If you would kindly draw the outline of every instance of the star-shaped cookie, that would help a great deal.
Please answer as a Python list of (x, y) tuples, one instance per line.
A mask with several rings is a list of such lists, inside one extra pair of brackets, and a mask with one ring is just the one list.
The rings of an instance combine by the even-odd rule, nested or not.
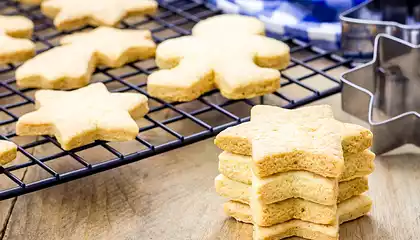
[(71, 91), (40, 90), (36, 92), (35, 97), (38, 110), (26, 114), (20, 117), (16, 126), (16, 133), (19, 135), (54, 135), (60, 143), (63, 149), (68, 150), (90, 143), (96, 140), (117, 141), (125, 141), (134, 139), (138, 133), (138, 127), (135, 121), (133, 120), (144, 116), (148, 111), (147, 99), (144, 95), (135, 93), (109, 93), (104, 84), (100, 83), (96, 83), (80, 89)]
[(268, 125), (260, 134), (252, 139), (252, 147), (253, 173), (260, 178), (266, 177), (281, 172), (300, 170), (307, 171), (326, 177), (336, 178), (340, 176), (344, 167), (343, 153), (341, 143), (341, 131), (343, 123), (333, 119), (322, 119), (307, 123), (290, 123), (278, 125)]
[(278, 70), (286, 67), (289, 63), (289, 47), (281, 42), (264, 36), (264, 24), (255, 18), (236, 15), (219, 15), (199, 22), (192, 30), (193, 35), (167, 40), (158, 46), (156, 54), (156, 63), (161, 69), (148, 76), (148, 91), (151, 95), (167, 101), (192, 101), (215, 87), (219, 88), (223, 96), (230, 99), (237, 99), (250, 98), (272, 92), (280, 88), (280, 74)]
[(75, 28), (85, 26), (83, 25), (104, 26), (115, 26), (123, 19), (128, 16), (147, 14), (151, 14), (155, 12), (158, 6), (156, 2), (152, 0), (69, 0), (47, 0), (42, 2), (41, 7), (41, 11), (46, 15), (54, 19), (54, 24), (57, 28), (62, 30)]
[[(262, 227), (254, 224), (254, 234), (253, 239), (258, 240), (267, 240), (282, 239), (294, 236), (297, 236), (306, 239), (338, 240), (338, 225), (325, 225), (308, 222), (295, 219), (293, 220), (267, 227)], [(367, 195), (359, 195), (340, 203), (337, 208), (338, 222), (339, 224), (356, 219), (365, 215), (371, 210), (372, 205), (372, 201)], [(253, 223), (252, 211), (249, 205), (233, 201), (229, 201), (224, 204), (224, 210), (227, 215), (232, 217), (239, 221), (247, 223)]]
[(107, 27), (100, 27), (89, 32), (77, 33), (67, 36), (61, 39), (62, 46), (56, 47), (38, 55), (18, 68), (16, 72), (16, 78), (18, 86), (23, 87), (29, 87), (49, 89), (71, 89), (83, 87), (89, 83), (92, 74), (96, 66), (100, 64), (110, 67), (119, 67), (129, 62), (148, 58), (154, 56), (156, 44), (151, 40), (151, 33), (147, 30), (135, 30), (119, 29)]
[[(290, 122), (297, 123), (304, 123), (326, 118), (333, 118), (331, 106), (323, 105), (304, 107), (297, 109), (290, 110), (268, 105), (256, 105), (251, 110), (251, 122), (247, 122), (226, 129), (217, 135), (214, 142), (220, 148), (225, 151), (237, 154), (250, 156), (252, 151), (251, 142), (253, 138), (261, 133), (266, 125), (281, 124)], [(342, 146), (345, 157), (355, 153), (359, 153), (370, 147), (372, 143), (373, 135), (368, 129), (354, 124), (344, 123), (342, 131)]]
[(34, 25), (30, 20), (24, 17), (20, 16), (0, 16), (0, 64), (3, 64), (21, 62), (27, 60), (35, 55), (35, 45), (32, 41), (22, 38), (30, 38), (32, 34)]
[(12, 161), (16, 158), (17, 152), (17, 145), (12, 142), (7, 141), (3, 140), (0, 140), (0, 165), (4, 165)]

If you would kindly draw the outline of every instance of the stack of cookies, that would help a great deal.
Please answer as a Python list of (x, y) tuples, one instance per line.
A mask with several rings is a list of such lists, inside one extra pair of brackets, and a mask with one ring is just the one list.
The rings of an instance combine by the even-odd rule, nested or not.
[(371, 209), (371, 200), (366, 196), (361, 194), (368, 190), (367, 175), (373, 171), (375, 155), (368, 150), (372, 141), (371, 131), (356, 125), (342, 123), (334, 119), (331, 108), (325, 105), (289, 110), (263, 105), (252, 108), (250, 122), (226, 129), (216, 137), (215, 144), (224, 151), (219, 156), (219, 170), (221, 174), (215, 178), (216, 192), (230, 200), (224, 204), (225, 212), (239, 221), (254, 224), (254, 239), (278, 239), (295, 236), (311, 239), (338, 239), (338, 224), (364, 215)]

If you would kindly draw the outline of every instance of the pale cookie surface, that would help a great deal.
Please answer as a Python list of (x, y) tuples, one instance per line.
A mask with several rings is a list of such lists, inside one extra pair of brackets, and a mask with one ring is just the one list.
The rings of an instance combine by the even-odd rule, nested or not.
[(331, 107), (327, 105), (323, 105), (308, 107), (303, 107), (298, 109), (290, 110), (272, 106), (264, 105), (256, 105), (251, 110), (251, 116), (255, 115), (255, 121), (243, 123), (233, 127), (228, 128), (217, 135), (214, 142), (216, 146), (228, 152), (249, 156), (252, 154), (251, 145), (252, 138), (257, 135), (261, 131), (259, 122), (267, 121), (267, 118), (262, 116), (269, 116), (274, 121), (279, 124), (283, 123), (287, 123), (293, 120), (293, 122), (309, 121), (312, 119), (329, 118), (333, 118), (333, 113)]
[[(292, 220), (287, 222), (268, 227), (263, 227), (255, 226), (254, 239), (269, 240), (276, 240), (294, 236), (304, 237), (304, 238), (317, 240), (322, 239), (338, 239), (338, 226), (331, 226), (311, 223), (300, 220)], [(371, 199), (368, 196), (360, 195), (347, 200), (347, 201), (338, 204), (337, 211), (339, 218), (339, 224), (364, 216), (370, 211), (372, 203)], [(227, 215), (232, 217), (239, 221), (247, 223), (252, 223), (252, 217), (251, 208), (247, 205), (242, 203), (231, 201), (229, 201), (224, 204), (224, 211)]]
[[(294, 110), (289, 110), (267, 105), (257, 105), (251, 109), (251, 122), (243, 123), (239, 125), (228, 128), (217, 135), (214, 142), (221, 149), (232, 153), (250, 156), (252, 151), (251, 142), (253, 137), (257, 135), (264, 130), (264, 125), (271, 124), (282, 124), (291, 122), (296, 123), (302, 122), (303, 123), (319, 119), (332, 118), (332, 111), (330, 107), (325, 105), (305, 107)], [(373, 135), (369, 130), (363, 127), (353, 124), (344, 123), (342, 131), (342, 144), (344, 155), (350, 155), (356, 153), (360, 153), (371, 146)]]
[(270, 204), (264, 204), (257, 200), (252, 198), (250, 204), (253, 216), (253, 221), (260, 226), (270, 226), (288, 221), (294, 219), (302, 220), (314, 223), (332, 225), (337, 219), (337, 207), (336, 203), (330, 206), (315, 203), (298, 198), (293, 198)]
[(216, 87), (220, 89), (222, 95), (230, 99), (236, 99), (251, 98), (275, 91), (280, 87), (280, 74), (278, 70), (286, 67), (289, 63), (289, 46), (279, 41), (263, 36), (264, 30), (263, 23), (252, 17), (233, 15), (219, 15), (200, 22), (192, 29), (193, 35), (167, 40), (159, 45), (156, 52), (156, 63), (161, 70), (156, 71), (148, 76), (148, 91), (151, 95), (167, 101), (191, 101)]
[(150, 31), (144, 30), (124, 30), (107, 27), (100, 27), (89, 32), (77, 33), (65, 37), (61, 39), (62, 46), (56, 47), (39, 55), (27, 62), (17, 69), (16, 74), (17, 83), (19, 87), (28, 87), (50, 89), (71, 89), (83, 87), (89, 83), (92, 74), (96, 66), (100, 64), (110, 67), (119, 67), (129, 62), (148, 58), (154, 56), (156, 44), (151, 40), (151, 35)]
[(328, 105), (323, 105), (309, 106), (290, 110), (275, 106), (265, 105), (257, 105), (251, 108), (251, 122), (263, 124), (269, 122), (273, 124), (283, 124), (291, 122), (297, 123), (304, 122), (308, 122), (320, 119), (330, 119), (334, 118), (332, 108)]
[[(247, 184), (251, 184), (252, 180), (252, 174), (251, 170), (252, 166), (252, 157), (243, 155), (235, 154), (224, 151), (219, 156), (219, 172), (232, 179), (236, 181), (242, 182)], [(375, 167), (374, 162), (375, 154), (369, 150), (364, 151), (356, 154), (344, 155), (344, 169), (342, 174), (340, 175), (339, 182), (347, 181), (368, 175), (373, 172)], [(268, 179), (276, 179), (272, 177), (268, 177), (266, 182), (268, 183)]]
[[(254, 192), (260, 191), (261, 187), (255, 187), (255, 185), (253, 190), (251, 185), (245, 184), (231, 179), (221, 174), (215, 178), (215, 188), (217, 193), (222, 196), (234, 201), (238, 201), (244, 203), (249, 204), (252, 193), (258, 200), (265, 199), (275, 199), (270, 195), (277, 191), (282, 192), (287, 192), (283, 189), (279, 188), (276, 185), (274, 188), (266, 190), (263, 194), (258, 195)], [(314, 197), (314, 196), (307, 194), (301, 194), (305, 200), (311, 201), (317, 203), (327, 205), (334, 205), (337, 201), (341, 202), (350, 198), (354, 196), (362, 194), (368, 190), (368, 181), (367, 177), (361, 177), (349, 181), (338, 183), (338, 199), (336, 198), (332, 204), (327, 204), (323, 195)], [(280, 198), (275, 200), (281, 201), (282, 200), (294, 197), (292, 194), (289, 198), (284, 197), (280, 200)], [(279, 195), (278, 192), (274, 194)]]
[(276, 173), (297, 170), (309, 171), (325, 177), (339, 177), (344, 169), (344, 165), (343, 154), (341, 144), (341, 134), (340, 130), (343, 124), (333, 119), (320, 119), (320, 120), (297, 124), (285, 124), (273, 125), (267, 124), (266, 129), (262, 130), (260, 134), (252, 139), (252, 147), (253, 173), (257, 176), (262, 178)]
[(31, 58), (35, 55), (35, 44), (30, 40), (22, 38), (30, 38), (32, 34), (33, 30), (33, 23), (28, 19), (24, 17), (20, 16), (0, 16), (0, 46), (2, 46), (0, 49), (0, 64), (4, 64), (22, 62), (27, 60)]
[(147, 99), (144, 95), (135, 93), (109, 93), (105, 85), (101, 83), (95, 83), (83, 88), (69, 92), (49, 90), (40, 90), (35, 93), (35, 97), (38, 110), (26, 114), (20, 117), (16, 126), (16, 131), (18, 135), (54, 135), (60, 143), (63, 149), (68, 150), (90, 143), (96, 140), (117, 141), (125, 141), (134, 139), (138, 133), (138, 127), (135, 121), (133, 120), (144, 116), (148, 111)]
[(152, 0), (70, 0), (44, 0), (41, 5), (41, 11), (49, 17), (54, 19), (54, 25), (61, 30), (66, 30), (84, 26), (88, 24), (94, 26), (115, 26), (123, 19), (128, 16), (154, 13), (157, 9), (157, 3)]
[(32, 36), (34, 25), (32, 21), (25, 17), (21, 16), (1, 16), (0, 14), (0, 29), (2, 29), (5, 33), (11, 37), (20, 38), (29, 38)]
[(13, 142), (2, 140), (0, 140), (0, 164), (3, 165), (4, 165), (12, 161), (16, 158), (17, 152), (17, 146)]
[[(318, 119), (333, 118), (332, 110), (330, 106), (326, 105), (311, 106), (302, 108), (295, 110), (289, 110), (274, 106), (262, 105), (256, 105), (251, 110), (251, 122), (262, 124), (281, 124), (293, 121), (294, 123), (299, 122), (309, 122)], [(372, 143), (373, 134), (367, 129), (356, 124), (344, 123), (341, 130), (342, 134), (342, 146), (344, 154), (356, 153), (360, 152), (370, 147)]]

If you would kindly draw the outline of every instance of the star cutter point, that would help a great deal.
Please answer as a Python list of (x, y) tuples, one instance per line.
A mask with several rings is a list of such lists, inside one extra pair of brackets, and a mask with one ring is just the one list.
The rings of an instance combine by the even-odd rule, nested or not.
[(420, 147), (420, 93), (420, 66), (417, 65), (420, 60), (420, 45), (417, 46), (392, 36), (380, 34), (375, 39), (374, 57), (372, 61), (348, 71), (341, 76), (341, 81), (343, 82), (342, 99), (342, 109), (348, 113), (368, 122), (374, 135), (372, 150), (379, 155), (406, 144), (413, 144)]

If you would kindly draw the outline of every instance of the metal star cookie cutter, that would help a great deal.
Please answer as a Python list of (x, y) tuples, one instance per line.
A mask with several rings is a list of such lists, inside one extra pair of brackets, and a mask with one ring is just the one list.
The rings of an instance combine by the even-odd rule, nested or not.
[[(374, 40), (376, 36), (381, 33), (385, 33), (399, 38), (414, 44), (420, 44), (420, 5), (413, 7), (410, 6), (408, 13), (407, 9), (408, 5), (399, 4), (399, 7), (406, 9), (406, 12), (398, 10), (398, 6), (396, 9), (390, 8), (391, 10), (386, 11), (380, 8), (378, 4), (383, 4), (386, 0), (369, 0), (344, 12), (339, 16), (342, 24), (341, 47), (345, 55), (364, 57), (371, 57), (374, 49)], [(386, 21), (382, 19), (394, 19), (404, 23), (404, 24), (394, 21)]]
[(415, 144), (420, 147), (420, 45), (415, 45), (404, 41), (398, 38), (380, 33), (375, 40), (375, 46), (374, 57), (372, 61), (368, 63), (355, 68), (345, 73), (340, 77), (343, 84), (342, 95), (342, 106), (343, 110), (361, 119), (369, 122), (374, 138), (372, 149), (377, 155), (382, 154), (407, 143)]

